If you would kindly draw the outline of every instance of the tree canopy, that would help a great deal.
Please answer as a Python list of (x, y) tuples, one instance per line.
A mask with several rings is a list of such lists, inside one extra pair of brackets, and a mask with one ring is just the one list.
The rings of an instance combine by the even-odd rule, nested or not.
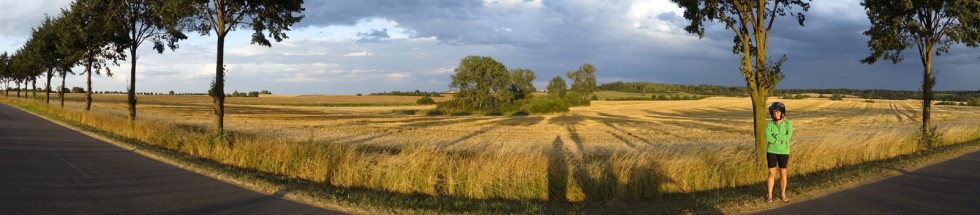
[(564, 79), (560, 76), (556, 76), (550, 81), (548, 87), (547, 85), (547, 89), (549, 96), (551, 96), (561, 98), (565, 97), (567, 90), (567, 84)]
[(510, 74), (504, 65), (490, 57), (482, 56), (469, 56), (462, 59), (451, 77), (450, 87), (458, 90), (457, 97), (463, 102), (470, 105), (479, 110), (492, 110), (499, 107), (499, 105), (511, 100), (513, 98), (513, 94), (509, 89), (511, 85)]

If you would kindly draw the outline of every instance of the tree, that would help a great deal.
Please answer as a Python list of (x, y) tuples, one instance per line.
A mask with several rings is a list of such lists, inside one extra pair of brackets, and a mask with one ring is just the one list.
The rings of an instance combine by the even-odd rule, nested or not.
[(65, 25), (65, 21), (62, 14), (56, 17), (46, 16), (40, 26), (32, 29), (32, 33), (19, 54), (24, 62), (31, 61), (30, 65), (38, 66), (42, 70), (46, 70), (47, 85), (46, 86), (46, 103), (50, 103), (51, 80), (56, 69), (59, 71), (70, 69), (76, 61), (65, 59), (69, 57), (63, 50), (67, 50), (63, 45), (64, 41), (71, 39), (60, 35), (62, 30)]
[(455, 69), (451, 79), (450, 87), (458, 89), (457, 99), (479, 110), (488, 111), (493, 110), (503, 103), (512, 100), (513, 94), (507, 89), (511, 86), (510, 75), (504, 65), (490, 57), (480, 56), (469, 56), (462, 59), (459, 64)]
[(8, 53), (7, 52), (3, 52), (3, 54), (0, 54), (0, 81), (4, 82), (4, 92), (5, 96), (9, 96), (7, 91), (8, 87), (6, 84), (12, 74), (11, 75), (10, 65), (9, 67), (10, 61), (10, 57)]
[(961, 43), (971, 47), (977, 47), (980, 38), (980, 1), (973, 0), (953, 1), (928, 0), (910, 1), (883, 0), (864, 0), (861, 4), (866, 8), (866, 12), (873, 26), (863, 34), (870, 36), (868, 43), (871, 55), (861, 60), (862, 63), (875, 64), (879, 59), (891, 61), (896, 64), (903, 60), (902, 51), (913, 46), (917, 48), (923, 68), (922, 95), (922, 108), (921, 143), (929, 145), (935, 141), (933, 131), (929, 124), (931, 104), (933, 97), (933, 88), (936, 83), (932, 67), (933, 55), (940, 55), (949, 51), (952, 44)]
[(547, 87), (547, 89), (549, 96), (557, 97), (560, 98), (564, 98), (566, 94), (567, 90), (567, 85), (564, 79), (560, 76), (556, 76), (556, 77), (552, 79)]
[(574, 71), (569, 71), (567, 74), (568, 78), (572, 81), (571, 91), (575, 92), (578, 96), (577, 101), (579, 101), (578, 104), (573, 103), (573, 105), (589, 105), (591, 99), (592, 94), (596, 91), (596, 84), (595, 73), (596, 69), (593, 65), (589, 64), (583, 64), (580, 68)]
[(63, 28), (66, 38), (70, 38), (67, 46), (73, 54), (80, 56), (80, 61), (76, 62), (85, 67), (84, 73), (87, 77), (86, 104), (86, 110), (90, 110), (92, 99), (92, 73), (100, 74), (100, 71), (105, 70), (106, 75), (113, 76), (108, 67), (109, 64), (118, 65), (117, 60), (126, 58), (124, 52), (128, 45), (124, 22), (119, 16), (125, 5), (109, 0), (77, 0), (71, 4), (70, 10), (63, 12), (68, 24)]
[(225, 38), (229, 32), (242, 28), (251, 27), (254, 31), (251, 42), (263, 46), (271, 47), (271, 43), (266, 37), (266, 31), (277, 43), (288, 37), (284, 32), (290, 30), (290, 26), (301, 20), (303, 16), (298, 14), (305, 10), (302, 6), (303, 0), (187, 0), (195, 12), (194, 19), (189, 20), (192, 30), (204, 35), (209, 35), (213, 32), (217, 37), (217, 50), (215, 78), (209, 91), (213, 98), (215, 116), (215, 127), (219, 132), (223, 131), (224, 103), (225, 98), (224, 89), (224, 81), (225, 65), (223, 59)]
[(805, 13), (810, 7), (810, 0), (672, 0), (685, 10), (684, 18), (692, 22), (684, 29), (690, 33), (698, 34), (700, 38), (704, 38), (705, 28), (705, 21), (711, 22), (715, 21), (724, 24), (726, 28), (734, 32), (734, 40), (733, 53), (741, 55), (741, 64), (739, 69), (745, 78), (748, 90), (752, 101), (757, 161), (760, 165), (764, 162), (766, 149), (765, 130), (768, 109), (766, 108), (767, 98), (782, 77), (779, 68), (782, 62), (776, 63), (767, 61), (768, 40), (774, 21), (777, 17), (789, 15), (796, 17), (798, 23), (802, 26), (806, 16), (801, 12), (793, 13), (794, 8), (798, 7)]
[(532, 94), (536, 89), (532, 83), (536, 77), (535, 72), (529, 69), (519, 68), (510, 71), (510, 78), (512, 82), (510, 89), (514, 96), (515, 101), (517, 99), (530, 98)]
[(126, 32), (131, 65), (128, 91), (129, 119), (133, 122), (136, 118), (136, 80), (137, 56), (136, 52), (141, 45), (148, 40), (153, 42), (153, 49), (162, 54), (165, 49), (165, 43), (172, 51), (178, 48), (176, 43), (180, 40), (187, 39), (187, 36), (177, 29), (179, 21), (194, 14), (192, 10), (182, 10), (178, 1), (148, 0), (124, 0), (124, 9), (120, 11), (124, 26)]

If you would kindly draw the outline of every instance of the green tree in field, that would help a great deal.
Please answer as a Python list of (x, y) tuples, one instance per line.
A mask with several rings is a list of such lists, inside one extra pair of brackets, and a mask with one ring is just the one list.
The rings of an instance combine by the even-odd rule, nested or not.
[(536, 79), (535, 72), (529, 69), (519, 68), (510, 71), (510, 78), (512, 82), (510, 89), (514, 96), (514, 100), (519, 99), (530, 98), (533, 92), (537, 91), (532, 82)]
[(117, 60), (126, 58), (124, 50), (128, 44), (126, 34), (125, 24), (118, 14), (125, 9), (123, 4), (109, 0), (77, 0), (71, 4), (69, 11), (64, 11), (67, 24), (64, 29), (64, 38), (69, 40), (68, 45), (72, 52), (81, 58), (78, 63), (86, 68), (83, 73), (87, 75), (86, 110), (90, 110), (92, 101), (92, 73), (100, 74), (100, 71), (105, 70), (106, 75), (113, 76), (108, 68), (109, 64), (118, 65)]
[(190, 5), (195, 13), (194, 19), (190, 20), (191, 29), (203, 35), (217, 34), (217, 50), (215, 78), (209, 91), (213, 98), (215, 118), (215, 129), (223, 132), (224, 103), (225, 99), (224, 84), (225, 64), (223, 60), (225, 39), (229, 32), (244, 28), (251, 28), (253, 32), (251, 42), (263, 46), (272, 47), (266, 35), (271, 36), (277, 43), (288, 37), (285, 33), (295, 23), (300, 21), (303, 17), (300, 13), (305, 10), (302, 6), (304, 0), (182, 0)]
[(174, 51), (177, 47), (177, 41), (188, 38), (177, 27), (181, 20), (193, 15), (193, 10), (187, 10), (183, 8), (179, 1), (152, 0), (114, 0), (118, 4), (122, 4), (126, 7), (118, 14), (124, 22), (123, 26), (126, 32), (131, 65), (128, 92), (129, 118), (133, 122), (136, 118), (136, 72), (138, 56), (136, 52), (143, 42), (149, 41), (153, 41), (153, 49), (162, 54), (165, 49), (165, 45)]
[(9, 87), (7, 84), (10, 77), (11, 77), (10, 64), (10, 56), (7, 52), (3, 52), (3, 54), (0, 54), (0, 81), (4, 82), (4, 92), (5, 96), (9, 96), (7, 90)]
[(455, 69), (451, 79), (450, 87), (458, 90), (456, 99), (460, 99), (460, 101), (482, 111), (488, 111), (495, 110), (500, 105), (510, 101), (514, 96), (509, 89), (511, 85), (510, 74), (504, 65), (490, 57), (480, 56), (467, 56), (461, 60), (459, 65)]
[(566, 94), (567, 90), (567, 85), (564, 79), (560, 76), (556, 76), (556, 77), (552, 79), (547, 87), (547, 89), (549, 96), (557, 97), (560, 98), (564, 98)]
[(760, 165), (764, 163), (767, 143), (765, 136), (765, 126), (767, 122), (767, 98), (775, 87), (781, 77), (778, 69), (780, 65), (767, 61), (769, 37), (775, 18), (788, 15), (794, 16), (802, 27), (805, 17), (802, 12), (793, 13), (794, 8), (798, 7), (804, 12), (810, 8), (809, 0), (672, 0), (685, 10), (683, 17), (691, 21), (689, 26), (685, 27), (686, 32), (698, 34), (700, 38), (704, 37), (706, 22), (718, 21), (734, 33), (734, 41), (733, 52), (741, 56), (741, 64), (739, 69), (745, 78), (753, 106), (754, 132), (755, 136), (757, 160)]
[(567, 74), (568, 78), (572, 81), (571, 91), (576, 93), (578, 97), (576, 100), (580, 102), (576, 103), (573, 103), (573, 105), (589, 105), (591, 99), (592, 94), (596, 91), (596, 82), (595, 73), (596, 69), (593, 65), (589, 64), (583, 64), (580, 68), (574, 71), (569, 71)]
[(917, 50), (923, 67), (922, 96), (923, 101), (921, 135), (921, 143), (929, 145), (935, 141), (933, 131), (930, 127), (930, 117), (931, 103), (933, 99), (933, 88), (936, 82), (933, 73), (932, 64), (934, 55), (940, 55), (949, 51), (952, 44), (961, 43), (971, 47), (977, 47), (980, 40), (980, 1), (972, 0), (945, 1), (939, 0), (864, 0), (861, 4), (866, 8), (866, 12), (872, 24), (871, 28), (863, 33), (871, 37), (868, 43), (871, 55), (861, 60), (862, 63), (875, 64), (879, 59), (891, 61), (896, 64), (903, 60), (902, 51), (914, 46)]

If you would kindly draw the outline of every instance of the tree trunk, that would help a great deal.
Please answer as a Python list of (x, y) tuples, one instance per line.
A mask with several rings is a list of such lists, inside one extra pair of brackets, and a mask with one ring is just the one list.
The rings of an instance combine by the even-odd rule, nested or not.
[(753, 112), (753, 123), (756, 151), (757, 162), (763, 167), (765, 167), (766, 157), (766, 152), (768, 143), (765, 136), (765, 132), (767, 121), (768, 110), (766, 107), (766, 102), (767, 98), (759, 92), (751, 92), (751, 96)]
[(49, 104), (50, 102), (51, 84), (51, 80), (53, 76), (53, 69), (49, 67), (47, 75), (46, 94), (46, 104)]
[(922, 111), (922, 125), (921, 129), (922, 135), (922, 142), (926, 144), (927, 147), (933, 147), (934, 140), (931, 139), (935, 136), (930, 128), (930, 122), (931, 103), (933, 99), (933, 93), (932, 89), (935, 83), (934, 77), (932, 77), (931, 64), (931, 56), (927, 56), (924, 64), (923, 83), (922, 87), (923, 92)]
[[(136, 106), (137, 102), (135, 93), (136, 89), (136, 85), (135, 77), (136, 79), (135, 73), (136, 75), (137, 58), (136, 54), (137, 46), (136, 47), (137, 42), (133, 41), (130, 48), (131, 58), (131, 64), (130, 85), (128, 93), (129, 117), (130, 121), (135, 121), (136, 117)], [(135, 25), (135, 21), (133, 21), (133, 25)], [(135, 39), (135, 36), (131, 37)], [(135, 26), (132, 27), (135, 29)]]
[(36, 83), (36, 76), (33, 76), (32, 79), (32, 99), (37, 99), (37, 95), (36, 90), (37, 92)]
[(17, 98), (20, 98), (21, 94), (21, 92), (20, 81), (18, 81), (20, 80), (16, 81), (17, 89)]
[(216, 74), (214, 84), (212, 91), (214, 103), (214, 111), (216, 116), (215, 121), (216, 130), (220, 133), (223, 132), (223, 126), (224, 104), (225, 98), (224, 91), (224, 78), (223, 57), (224, 45), (225, 39), (223, 34), (219, 32), (218, 38), (216, 68)]
[(65, 77), (67, 72), (62, 72), (64, 73), (61, 73), (62, 82), (61, 87), (59, 91), (60, 99), (60, 104), (63, 109), (64, 106), (64, 101), (65, 93), (66, 93), (64, 89), (65, 89)]
[(92, 72), (91, 67), (92, 69), (93, 58), (89, 57), (87, 60), (86, 65), (87, 81), (86, 102), (86, 111), (89, 111), (91, 107), (92, 99), (91, 90), (92, 92)]

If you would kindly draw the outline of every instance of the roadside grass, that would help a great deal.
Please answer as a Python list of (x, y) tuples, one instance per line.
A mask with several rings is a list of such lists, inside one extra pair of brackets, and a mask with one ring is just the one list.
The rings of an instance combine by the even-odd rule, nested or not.
[[(583, 139), (593, 138), (577, 133), (569, 126), (570, 136), (553, 138), (551, 144), (528, 146), (531, 150), (486, 149), (493, 146), (471, 147), (446, 147), (434, 144), (375, 145), (326, 142), (319, 140), (289, 140), (268, 135), (231, 131), (226, 137), (209, 133), (208, 128), (165, 121), (140, 119), (135, 123), (129, 122), (124, 115), (74, 110), (21, 99), (2, 99), (3, 102), (135, 145), (149, 148), (228, 175), (269, 184), (275, 192), (300, 193), (316, 202), (343, 207), (366, 208), (372, 212), (396, 213), (687, 213), (739, 212), (757, 208), (764, 190), (761, 184), (765, 174), (752, 158), (750, 144), (668, 144), (624, 150), (595, 149), (583, 154)], [(856, 130), (828, 135), (808, 136), (794, 146), (794, 162), (791, 195), (804, 195), (829, 189), (843, 182), (860, 181), (893, 169), (914, 165), (930, 157), (950, 156), (941, 152), (977, 145), (980, 127), (948, 125), (942, 127), (944, 148), (920, 151), (909, 135), (909, 125), (875, 130)], [(585, 117), (566, 116), (558, 121), (583, 121)]]

